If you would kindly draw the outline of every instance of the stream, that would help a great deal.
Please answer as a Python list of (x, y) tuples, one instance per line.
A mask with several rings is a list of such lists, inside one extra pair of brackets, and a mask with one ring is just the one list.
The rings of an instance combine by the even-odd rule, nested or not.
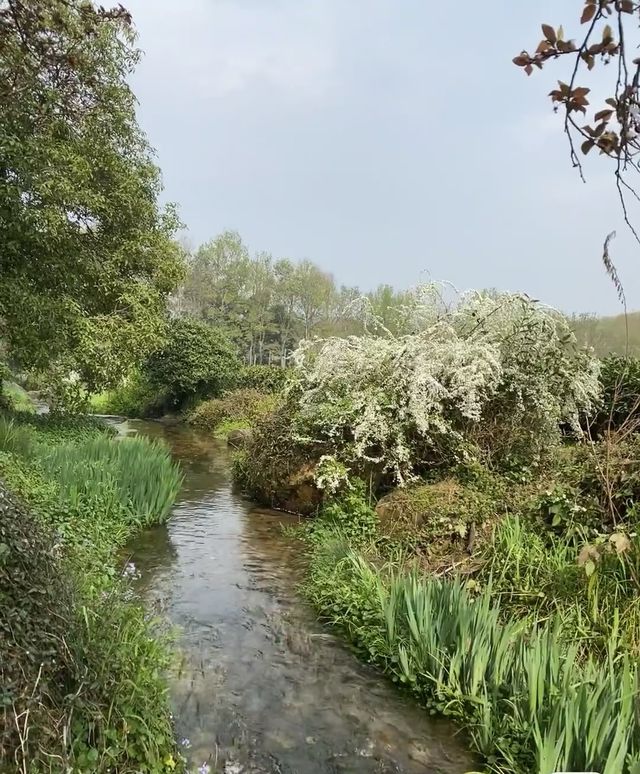
[(232, 490), (229, 454), (224, 444), (182, 426), (168, 427), (152, 422), (129, 421), (119, 427), (120, 432), (164, 439), (182, 466), (186, 481), (167, 524), (145, 531), (127, 547), (139, 573), (136, 590), (146, 604), (177, 626), (181, 663), (169, 679), (176, 728), (191, 769), (215, 772), (351, 773), (388, 772), (462, 774), (474, 768), (465, 740), (448, 721), (435, 719), (394, 689), (379, 673), (360, 662), (337, 637), (322, 628), (297, 588), (303, 572), (303, 558), (297, 541), (283, 534), (282, 525), (295, 524), (295, 517), (258, 508)]

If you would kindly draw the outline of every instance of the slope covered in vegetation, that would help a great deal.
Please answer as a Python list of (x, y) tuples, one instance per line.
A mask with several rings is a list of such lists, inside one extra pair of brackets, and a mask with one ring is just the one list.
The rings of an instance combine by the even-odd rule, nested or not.
[(89, 420), (65, 420), (13, 414), (0, 417), (0, 572), (3, 614), (0, 626), (0, 670), (2, 678), (4, 714), (0, 744), (0, 766), (3, 770), (103, 772), (115, 771), (169, 772), (178, 766), (163, 673), (171, 655), (166, 642), (142, 608), (132, 602), (127, 588), (134, 570), (117, 559), (117, 550), (136, 529), (165, 520), (180, 485), (181, 476), (165, 449), (141, 439), (114, 440), (105, 430)]

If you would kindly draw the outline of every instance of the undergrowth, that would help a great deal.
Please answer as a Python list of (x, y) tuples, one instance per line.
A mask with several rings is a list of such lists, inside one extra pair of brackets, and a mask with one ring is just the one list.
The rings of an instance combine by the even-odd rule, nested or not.
[[(167, 636), (131, 597), (128, 576), (117, 563), (117, 550), (139, 527), (165, 519), (181, 482), (180, 474), (165, 448), (141, 439), (111, 440), (94, 422), (48, 418), (25, 421), (0, 417), (0, 473), (6, 485), (27, 504), (29, 511), (0, 487), (6, 505), (0, 513), (2, 544), (10, 547), (0, 559), (2, 577), (4, 622), (0, 644), (5, 719), (0, 758), (13, 772), (141, 772), (153, 774), (180, 770), (182, 763), (176, 751), (163, 673), (171, 661)], [(11, 547), (19, 545), (24, 531), (39, 549), (26, 551), (23, 560)]]
[(304, 588), (324, 620), (342, 630), (362, 658), (376, 665), (433, 712), (450, 716), (467, 729), (477, 752), (481, 753), (490, 771), (502, 774), (550, 774), (557, 771), (597, 771), (601, 774), (640, 773), (640, 728), (636, 706), (639, 685), (636, 665), (639, 614), (635, 536), (627, 546), (616, 532), (585, 548), (544, 529), (543, 522), (516, 512), (500, 518), (483, 553), (487, 558), (480, 572), (469, 576), (442, 578), (428, 574), (407, 543), (390, 540), (382, 531), (375, 512), (363, 496), (364, 490), (358, 485), (325, 506), (320, 518), (304, 525), (302, 535), (309, 550), (309, 573)]
[(504, 622), (499, 604), (490, 587), (475, 596), (466, 591), (461, 582), (429, 578), (415, 571), (400, 571), (397, 565), (381, 565), (351, 547), (340, 530), (313, 551), (307, 590), (324, 619), (344, 631), (363, 657), (381, 668), (428, 707), (461, 723), (469, 732), (475, 748), (481, 753), (491, 771), (548, 774), (558, 771), (596, 771), (606, 774), (640, 771), (640, 737), (636, 710), (637, 672), (628, 655), (621, 651), (615, 629), (610, 638), (604, 663), (592, 657), (579, 660), (578, 645), (564, 645), (561, 623), (557, 618), (532, 629), (516, 619)]

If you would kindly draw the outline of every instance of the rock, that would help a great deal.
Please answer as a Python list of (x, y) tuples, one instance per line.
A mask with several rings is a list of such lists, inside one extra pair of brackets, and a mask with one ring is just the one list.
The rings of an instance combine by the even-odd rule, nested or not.
[(230, 431), (227, 438), (227, 444), (234, 449), (239, 449), (246, 448), (251, 441), (252, 437), (252, 433), (250, 429), (240, 428), (242, 429), (235, 429)]

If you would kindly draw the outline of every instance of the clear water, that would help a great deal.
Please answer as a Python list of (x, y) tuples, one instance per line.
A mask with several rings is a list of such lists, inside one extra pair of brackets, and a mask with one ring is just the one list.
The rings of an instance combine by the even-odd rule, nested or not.
[(340, 640), (322, 628), (297, 590), (303, 560), (296, 540), (283, 536), (282, 525), (295, 522), (290, 516), (257, 508), (232, 491), (228, 454), (225, 445), (181, 427), (168, 428), (156, 423), (129, 422), (120, 429), (166, 439), (185, 472), (185, 484), (168, 524), (143, 533), (127, 549), (141, 574), (138, 589), (148, 605), (158, 608), (178, 628), (182, 665), (171, 678), (172, 701), (177, 733), (189, 742), (182, 747), (193, 771), (206, 762), (212, 771), (241, 772), (333, 773), (406, 772), (461, 774), (475, 768), (464, 739), (450, 723), (432, 718), (412, 701), (401, 696), (381, 675), (359, 662)]

